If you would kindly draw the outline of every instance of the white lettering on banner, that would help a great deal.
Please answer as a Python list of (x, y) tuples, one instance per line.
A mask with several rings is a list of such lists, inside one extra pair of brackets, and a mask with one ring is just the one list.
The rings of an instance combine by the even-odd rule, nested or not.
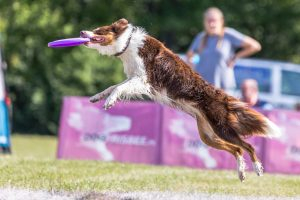
[(207, 148), (207, 145), (206, 145), (202, 142), (199, 140), (188, 140), (184, 141), (184, 146), (185, 150), (187, 148), (198, 148), (203, 147)]
[(290, 151), (292, 153), (296, 154), (300, 154), (300, 147), (295, 146), (291, 146)]
[[(217, 166), (217, 162), (210, 153), (209, 149), (208, 148), (205, 144), (200, 141), (199, 136), (194, 136), (198, 134), (197, 129), (193, 130), (187, 122), (182, 119), (173, 119), (170, 123), (169, 128), (170, 133), (175, 135), (180, 138), (184, 141), (183, 145), (183, 149), (184, 153), (191, 154), (195, 156), (200, 160), (202, 160), (206, 168), (216, 168)], [(197, 140), (193, 139), (191, 138), (197, 138)]]
[(198, 141), (192, 140), (185, 140), (183, 146), (184, 151), (187, 153), (195, 155), (198, 159), (202, 160), (206, 168), (216, 168), (217, 166), (217, 162), (210, 153), (207, 145), (206, 145), (199, 140)]
[(152, 139), (147, 139), (147, 137), (145, 136), (124, 135), (106, 135), (92, 134), (88, 134), (88, 133), (84, 135), (84, 141), (102, 141), (107, 143), (122, 144), (130, 145), (145, 146), (154, 146), (156, 145), (156, 141)]
[(106, 135), (92, 134), (87, 133), (85, 134), (84, 135), (83, 140), (86, 141), (106, 141), (107, 136)]

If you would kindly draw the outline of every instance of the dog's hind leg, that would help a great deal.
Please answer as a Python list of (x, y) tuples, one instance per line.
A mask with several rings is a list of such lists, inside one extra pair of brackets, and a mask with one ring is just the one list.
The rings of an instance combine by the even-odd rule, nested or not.
[(197, 123), (200, 136), (201, 140), (207, 145), (220, 150), (224, 150), (230, 153), (236, 158), (237, 162), (237, 167), (238, 175), (239, 179), (243, 182), (245, 179), (245, 173), (246, 165), (243, 156), (243, 149), (238, 146), (234, 144), (232, 144), (222, 139), (214, 133), (213, 129), (212, 128), (209, 123), (204, 116), (200, 115), (198, 116), (197, 117)]
[(263, 167), (260, 161), (257, 157), (254, 147), (250, 144), (244, 141), (240, 138), (239, 137), (240, 141), (241, 147), (246, 150), (249, 154), (250, 155), (253, 167), (253, 168), (258, 176), (262, 176), (263, 174)]
[(237, 146), (227, 142), (224, 140), (223, 140), (217, 136), (213, 138), (210, 138), (206, 135), (200, 133), (200, 136), (203, 142), (208, 145), (212, 147), (220, 150), (224, 150), (230, 153), (236, 158), (237, 162), (237, 166), (238, 176), (241, 182), (242, 181), (243, 182), (244, 181), (246, 176), (245, 172), (246, 168), (246, 164), (242, 155), (243, 153), (243, 152), (241, 148)]
[(232, 134), (230, 138), (222, 138), (225, 140), (231, 143), (241, 147), (242, 148), (247, 151), (250, 156), (251, 160), (253, 164), (253, 168), (259, 177), (263, 175), (263, 167), (261, 163), (256, 154), (254, 147), (250, 144), (243, 140), (240, 136), (236, 134)]

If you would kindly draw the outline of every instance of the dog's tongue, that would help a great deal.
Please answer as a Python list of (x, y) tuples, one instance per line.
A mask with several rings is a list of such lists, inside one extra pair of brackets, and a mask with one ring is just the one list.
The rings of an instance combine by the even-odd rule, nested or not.
[(103, 41), (105, 39), (101, 38), (97, 38), (96, 36), (95, 40), (98, 41)]
[(104, 42), (105, 40), (105, 38), (103, 37), (93, 37), (92, 40), (98, 42)]

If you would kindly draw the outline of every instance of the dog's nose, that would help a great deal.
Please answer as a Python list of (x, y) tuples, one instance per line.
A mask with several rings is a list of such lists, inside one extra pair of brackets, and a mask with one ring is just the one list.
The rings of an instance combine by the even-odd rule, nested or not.
[(80, 31), (80, 36), (82, 36), (86, 35), (86, 32), (84, 31)]

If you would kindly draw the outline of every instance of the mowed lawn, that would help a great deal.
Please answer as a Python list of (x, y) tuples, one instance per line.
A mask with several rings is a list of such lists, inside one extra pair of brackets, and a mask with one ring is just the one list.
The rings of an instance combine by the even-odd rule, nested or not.
[(11, 187), (17, 188), (38, 189), (53, 191), (90, 192), (104, 192), (111, 191), (115, 192), (148, 191), (191, 192), (215, 194), (223, 194), (259, 196), (300, 196), (300, 176), (267, 174), (262, 177), (257, 177), (254, 173), (248, 172), (246, 181), (241, 184), (237, 177), (235, 171), (225, 171), (193, 169), (181, 167), (152, 166), (137, 164), (108, 163), (97, 161), (82, 161), (56, 160), (55, 157), (57, 145), (57, 141), (55, 137), (43, 136), (31, 136), (15, 135), (12, 137), (13, 149), (13, 156), (0, 156), (0, 188)]

